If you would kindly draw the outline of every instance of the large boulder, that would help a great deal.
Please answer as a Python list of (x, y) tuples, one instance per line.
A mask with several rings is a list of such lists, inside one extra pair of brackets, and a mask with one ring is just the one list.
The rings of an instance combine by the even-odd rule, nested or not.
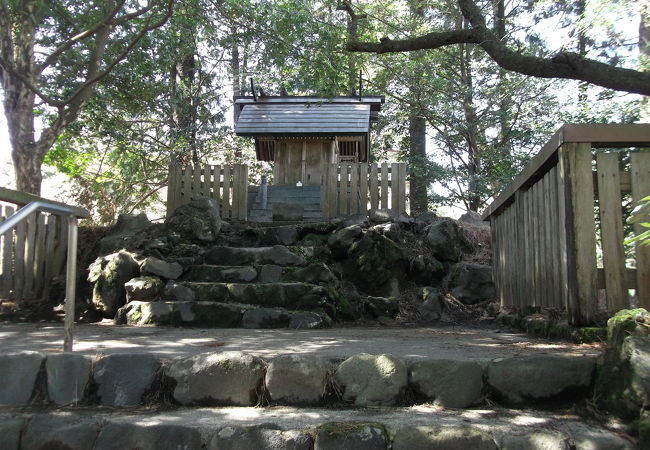
[(458, 221), (464, 223), (478, 227), (483, 228), (490, 228), (490, 224), (489, 221), (484, 221), (479, 213), (472, 211), (468, 211), (461, 215)]
[(91, 264), (89, 268), (88, 282), (94, 283), (93, 290), (92, 302), (95, 306), (102, 314), (105, 318), (113, 318), (119, 308), (123, 306), (126, 302), (126, 295), (125, 284), (130, 280), (139, 275), (139, 266), (132, 254), (125, 251), (120, 252), (101, 257)]
[[(58, 415), (54, 414), (35, 414), (26, 424), (22, 432), (20, 447), (14, 447), (23, 450), (72, 450), (95, 449), (95, 444), (101, 425), (96, 421), (83, 419), (65, 414)], [(4, 442), (4, 435), (0, 440), (0, 448), (5, 449), (12, 448), (3, 446)], [(112, 448), (127, 448), (116, 446)]]
[(595, 358), (586, 356), (572, 357), (549, 355), (538, 355), (523, 357), (513, 357), (491, 361), (487, 368), (487, 383), (496, 394), (511, 403), (520, 404), (529, 401), (537, 401), (558, 399), (566, 392), (587, 391), (591, 385), (595, 368)]
[(320, 401), (325, 390), (327, 380), (328, 366), (323, 360), (313, 356), (293, 355), (281, 355), (273, 359), (268, 367), (265, 378), (266, 387), (272, 401), (284, 404), (314, 404)]
[(332, 422), (321, 425), (318, 430), (315, 441), (314, 450), (384, 450), (388, 448), (389, 439), (387, 430), (383, 425), (376, 423), (352, 422), (336, 423), (338, 422)]
[(395, 287), (404, 276), (408, 266), (408, 260), (403, 249), (390, 239), (376, 232), (368, 231), (362, 239), (353, 244), (349, 251), (349, 256), (356, 278), (365, 289), (370, 293), (381, 296), (396, 296), (400, 293), (395, 291)]
[(153, 224), (148, 219), (145, 213), (137, 215), (132, 215), (120, 214), (114, 226), (110, 228), (103, 238), (98, 243), (97, 250), (99, 254), (106, 254), (111, 253), (125, 246), (126, 241), (130, 238), (142, 232)]
[(438, 285), (444, 277), (446, 273), (445, 266), (440, 261), (429, 255), (417, 255), (410, 260), (409, 267), (409, 278), (417, 283), (425, 285)]
[(144, 395), (151, 387), (161, 365), (160, 361), (151, 353), (130, 353), (128, 354), (110, 354), (99, 359), (93, 368), (93, 378), (97, 386), (97, 394), (102, 405), (111, 406), (135, 406), (141, 404)]
[(290, 319), (290, 314), (285, 308), (256, 308), (244, 312), (242, 319), (242, 327), (250, 329), (262, 329), (285, 328), (289, 325)]
[(418, 361), (412, 365), (409, 372), (409, 384), (420, 394), (429, 399), (433, 400), (436, 405), (452, 408), (465, 408), (477, 403), (481, 398), (483, 386), (483, 369), (481, 365), (473, 361), (441, 359)]
[(146, 276), (148, 277), (140, 277), (134, 278), (125, 283), (126, 298), (127, 302), (134, 301), (144, 301), (154, 299), (161, 293), (164, 287), (162, 280), (156, 277)]
[(148, 421), (134, 420), (132, 421), (111, 421), (102, 426), (94, 445), (83, 447), (85, 449), (102, 450), (127, 449), (158, 450), (203, 449), (201, 431), (196, 428), (182, 424), (177, 424), (172, 421)]
[(189, 203), (177, 208), (169, 218), (165, 222), (168, 228), (178, 233), (185, 238), (202, 242), (212, 242), (216, 240), (221, 229), (222, 223), (219, 213), (219, 205), (215, 200), (207, 198), (192, 199)]
[(176, 360), (169, 368), (167, 375), (177, 383), (173, 393), (174, 399), (184, 405), (229, 405), (252, 406), (257, 403), (259, 389), (263, 380), (264, 372), (264, 363), (260, 358), (239, 352), (226, 352), (222, 353), (204, 353)]
[(344, 228), (330, 235), (328, 239), (328, 245), (332, 253), (335, 258), (343, 258), (346, 256), (349, 249), (356, 240), (362, 236), (363, 232), (361, 226), (356, 224)]
[(419, 321), (426, 323), (440, 320), (443, 310), (442, 296), (437, 290), (431, 287), (424, 287), (422, 290), (421, 297), (422, 303), (418, 305), (418, 309)]
[(314, 263), (296, 271), (291, 274), (291, 280), (309, 283), (332, 283), (336, 284), (340, 281), (338, 279), (326, 264), (322, 263)]
[(342, 362), (336, 373), (336, 381), (344, 389), (343, 399), (347, 401), (354, 401), (355, 406), (367, 406), (394, 405), (406, 389), (408, 382), (407, 368), (404, 361), (388, 354), (378, 355), (372, 355), (363, 353), (351, 357)]
[(79, 403), (83, 398), (90, 381), (92, 361), (90, 357), (73, 353), (48, 354), (46, 361), (48, 395), (49, 399), (57, 405), (67, 405)]
[(496, 294), (492, 276), (492, 267), (488, 265), (461, 262), (455, 265), (451, 271), (451, 278), (449, 283), (449, 287), (453, 296), (465, 304), (475, 304), (480, 302), (493, 299)]
[(427, 234), (427, 240), (432, 250), (433, 255), (437, 260), (454, 262), (460, 260), (463, 252), (468, 252), (472, 250), (471, 246), (465, 235), (463, 229), (452, 219), (444, 218), (431, 225)]
[(22, 353), (6, 354), (0, 355), (0, 390), (0, 405), (23, 405), (28, 403), (31, 398), (34, 391), (35, 383), (44, 358), (42, 354), (35, 352), (20, 352)]
[(170, 263), (154, 257), (148, 257), (141, 263), (140, 268), (142, 275), (151, 275), (170, 280), (179, 278), (183, 271), (183, 267), (177, 262), (172, 262)]
[[(634, 419), (638, 418), (641, 411), (650, 405), (650, 314), (643, 308), (633, 310), (622, 310), (608, 320), (608, 329), (607, 350), (599, 362), (598, 374), (595, 385), (595, 395), (601, 407), (625, 418)], [(641, 425), (650, 428), (650, 420), (641, 420)]]
[(435, 449), (458, 450), (497, 450), (497, 447), (492, 437), (489, 433), (478, 428), (466, 426), (442, 426), (433, 425), (429, 426), (410, 426), (404, 427), (397, 431), (393, 441), (393, 450), (414, 450)]
[(278, 450), (282, 449), (287, 450), (308, 450), (312, 449), (313, 440), (307, 432), (295, 430), (290, 430), (284, 431), (272, 424), (261, 424), (263, 425), (248, 427), (238, 427), (228, 426), (221, 429), (213, 436), (207, 450), (238, 450), (263, 449)]

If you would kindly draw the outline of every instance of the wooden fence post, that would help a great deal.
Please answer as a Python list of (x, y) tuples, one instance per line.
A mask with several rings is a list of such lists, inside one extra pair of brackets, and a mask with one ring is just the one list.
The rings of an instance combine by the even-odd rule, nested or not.
[(596, 294), (597, 277), (596, 264), (596, 247), (594, 205), (594, 193), (592, 169), (592, 152), (590, 143), (563, 143), (559, 150), (561, 169), (564, 174), (567, 265), (568, 273), (568, 292), (567, 307), (569, 322), (573, 325), (581, 325), (591, 323), (595, 313), (597, 299)]
[[(632, 197), (635, 204), (645, 197), (650, 195), (650, 149), (643, 149), (642, 151), (631, 153), (631, 173)], [(637, 277), (636, 282), (637, 288), (636, 292), (640, 307), (650, 309), (650, 246), (636, 242), (636, 253)], [(637, 223), (634, 229), (637, 234), (645, 230), (641, 225)]]

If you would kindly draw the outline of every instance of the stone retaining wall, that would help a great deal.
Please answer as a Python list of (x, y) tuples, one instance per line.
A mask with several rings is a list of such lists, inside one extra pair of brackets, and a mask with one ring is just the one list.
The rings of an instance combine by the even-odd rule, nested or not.
[(496, 359), (485, 364), (464, 360), (428, 359), (410, 363), (391, 355), (358, 354), (343, 361), (330, 361), (307, 355), (282, 355), (267, 360), (240, 352), (224, 352), (206, 353), (173, 359), (161, 359), (150, 353), (113, 354), (92, 358), (78, 354), (43, 354), (35, 352), (0, 355), (0, 405), (84, 405), (100, 405), (118, 407), (159, 404), (191, 406), (330, 405), (336, 402), (358, 406), (388, 406), (430, 403), (449, 408), (463, 408), (483, 403), (486, 398), (506, 404), (521, 405), (550, 400), (568, 402), (591, 394), (596, 361), (595, 357), (569, 357), (545, 355)]

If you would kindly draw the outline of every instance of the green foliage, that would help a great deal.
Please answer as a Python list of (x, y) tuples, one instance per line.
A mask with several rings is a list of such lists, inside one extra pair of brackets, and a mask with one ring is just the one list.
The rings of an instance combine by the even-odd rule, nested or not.
[(639, 201), (638, 205), (634, 209), (629, 220), (630, 223), (636, 223), (645, 230), (640, 232), (639, 234), (625, 241), (626, 244), (638, 243), (641, 245), (650, 245), (650, 196), (647, 196)]

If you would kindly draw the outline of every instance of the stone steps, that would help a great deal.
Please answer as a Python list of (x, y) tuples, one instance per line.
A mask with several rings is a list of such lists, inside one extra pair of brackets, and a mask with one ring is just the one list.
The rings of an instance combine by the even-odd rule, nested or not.
[(135, 411), (128, 413), (95, 410), (61, 413), (54, 411), (12, 413), (0, 413), (0, 427), (3, 437), (2, 448), (7, 450), (30, 449), (73, 449), (106, 450), (136, 448), (143, 450), (246, 449), (338, 450), (372, 450), (465, 449), (469, 450), (528, 449), (620, 450), (637, 448), (636, 443), (630, 438), (592, 423), (548, 413), (514, 411), (506, 409), (475, 410), (470, 414), (452, 411), (442, 411), (429, 407), (361, 410), (302, 409), (282, 407), (270, 409), (248, 408), (203, 408), (166, 411)]
[(289, 310), (282, 308), (274, 308), (256, 307), (250, 304), (197, 301), (149, 302), (132, 301), (119, 311), (118, 323), (137, 326), (186, 326), (197, 327), (267, 329), (274, 328), (308, 329), (323, 328), (331, 326), (331, 319), (326, 314), (309, 311)]
[[(0, 418), (1, 448), (143, 448), (205, 448), (406, 449), (446, 448), (487, 449), (619, 449), (636, 448), (633, 442), (593, 424), (582, 423), (574, 412), (568, 414), (566, 408), (591, 397), (596, 357), (536, 355), (484, 360), (430, 358), (412, 361), (389, 355), (356, 354), (342, 361), (317, 357), (317, 350), (308, 355), (286, 354), (264, 359), (247, 353), (214, 351), (164, 359), (149, 353), (120, 353), (100, 355), (22, 353), (0, 356)], [(6, 443), (16, 442), (12, 436), (22, 436), (21, 446)], [(59, 439), (63, 444), (55, 446), (46, 439)], [(530, 409), (541, 403), (546, 412)], [(30, 404), (28, 411), (15, 408)]]
[(255, 266), (251, 265), (242, 266), (212, 265), (205, 264), (203, 265), (193, 265), (189, 267), (183, 276), (182, 280), (196, 282), (248, 283), (249, 282), (268, 283), (295, 281), (291, 276), (303, 268), (296, 266), (259, 265)]
[(328, 308), (331, 303), (326, 290), (324, 287), (307, 283), (291, 282), (262, 283), (258, 284), (246, 283), (199, 282), (184, 281), (177, 284), (188, 289), (193, 293), (195, 301), (204, 302), (239, 303), (267, 307), (283, 307), (289, 309), (309, 309)]

